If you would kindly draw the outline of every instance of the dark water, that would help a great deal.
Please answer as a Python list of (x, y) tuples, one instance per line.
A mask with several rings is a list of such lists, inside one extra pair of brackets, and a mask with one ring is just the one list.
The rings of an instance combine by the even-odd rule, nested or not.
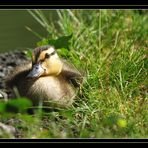
[[(26, 29), (26, 26), (30, 27), (31, 29), (40, 34), (43, 36), (47, 36), (47, 32), (45, 30), (30, 14), (27, 10), (0, 10), (0, 52), (10, 51), (15, 50), (23, 50), (26, 48), (33, 48), (36, 46), (36, 42), (40, 41), (41, 40), (37, 37), (31, 32)], [(43, 10), (47, 18), (54, 14), (56, 12), (53, 10)]]

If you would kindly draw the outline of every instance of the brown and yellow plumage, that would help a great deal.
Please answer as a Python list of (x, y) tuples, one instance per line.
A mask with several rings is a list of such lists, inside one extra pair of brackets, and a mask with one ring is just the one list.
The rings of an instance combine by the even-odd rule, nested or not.
[(78, 84), (76, 80), (80, 80), (81, 83), (82, 79), (82, 76), (78, 70), (75, 69), (77, 68), (72, 67), (64, 61), (60, 59), (54, 48), (50, 46), (41, 46), (43, 47), (38, 47), (34, 49), (32, 56), (32, 62), (24, 64), (26, 65), (21, 65), (15, 68), (15, 69), (12, 74), (8, 76), (8, 78), (6, 82), (7, 86), (12, 89), (14, 87), (16, 87), (21, 96), (24, 96), (32, 100), (33, 104), (37, 105), (41, 102), (43, 102), (43, 105), (48, 105), (52, 102), (57, 105), (55, 106), (62, 107), (67, 107), (71, 105), (76, 97), (77, 87), (79, 87), (79, 82)]

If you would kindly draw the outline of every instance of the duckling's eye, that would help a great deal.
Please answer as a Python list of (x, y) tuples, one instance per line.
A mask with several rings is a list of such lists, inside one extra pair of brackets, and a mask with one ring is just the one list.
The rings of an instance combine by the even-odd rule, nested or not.
[(50, 54), (46, 53), (45, 56), (45, 58), (50, 58)]

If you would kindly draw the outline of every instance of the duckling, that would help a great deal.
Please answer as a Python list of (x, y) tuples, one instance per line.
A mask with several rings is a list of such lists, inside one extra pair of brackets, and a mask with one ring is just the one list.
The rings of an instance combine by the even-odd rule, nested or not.
[(10, 88), (12, 89), (16, 87), (20, 95), (29, 98), (33, 103), (33, 105), (37, 106), (41, 103), (46, 106), (53, 105), (57, 107), (67, 107), (71, 106), (74, 101), (76, 97), (77, 92), (80, 85), (79, 86), (78, 80), (79, 82), (83, 79), (81, 74), (76, 68), (72, 67), (67, 63), (59, 57), (54, 47), (53, 47), (49, 45), (45, 45), (47, 46), (43, 46), (35, 48), (32, 54), (32, 62), (33, 63), (29, 62), (23, 65), (17, 66), (11, 75), (12, 76), (9, 75), (6, 81), (6, 85)]

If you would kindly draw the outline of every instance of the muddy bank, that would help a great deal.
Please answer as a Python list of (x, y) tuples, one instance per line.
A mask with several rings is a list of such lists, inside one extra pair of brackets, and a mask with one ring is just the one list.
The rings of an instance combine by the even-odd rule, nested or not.
[(9, 91), (7, 90), (5, 84), (5, 80), (7, 75), (10, 74), (14, 67), (18, 66), (19, 65), (23, 64), (29, 60), (26, 55), (25, 52), (26, 51), (16, 51), (12, 52), (0, 53), (0, 92), (2, 93), (6, 93), (7, 96), (8, 94), (8, 98), (12, 97), (14, 95)]
[[(25, 53), (25, 51), (14, 51), (12, 52), (0, 53), (0, 101), (3, 101), (8, 98), (13, 98), (14, 96), (14, 95), (11, 90), (7, 89), (5, 85), (5, 80), (8, 75), (11, 74), (12, 70), (17, 66), (25, 63), (29, 61)], [(21, 120), (17, 119), (9, 118), (11, 119), (5, 119), (7, 120), (0, 119), (0, 138), (17, 138), (22, 137), (19, 135), (21, 135), (19, 130), (15, 128), (15, 125), (19, 123), (17, 122), (21, 122)]]

